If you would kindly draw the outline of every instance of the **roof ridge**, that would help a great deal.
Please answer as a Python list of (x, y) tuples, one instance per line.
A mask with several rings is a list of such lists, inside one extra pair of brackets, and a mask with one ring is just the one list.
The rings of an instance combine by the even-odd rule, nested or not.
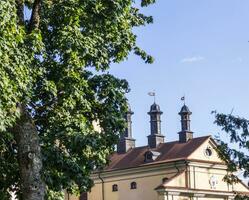
[[(158, 149), (156, 148), (149, 148), (149, 146), (147, 145), (142, 145), (144, 146), (140, 146), (132, 148), (131, 149), (127, 151), (127, 153), (133, 151), (131, 150), (142, 148), (146, 148), (147, 147), (149, 149)], [(196, 137), (188, 141), (204, 138), (208, 138), (213, 136), (211, 135), (208, 135), (204, 136)], [(180, 143), (179, 140), (176, 140), (172, 141), (161, 143), (158, 145), (167, 144), (176, 143)], [(117, 151), (113, 152), (116, 153), (116, 152)], [(182, 144), (184, 144), (183, 142)]]

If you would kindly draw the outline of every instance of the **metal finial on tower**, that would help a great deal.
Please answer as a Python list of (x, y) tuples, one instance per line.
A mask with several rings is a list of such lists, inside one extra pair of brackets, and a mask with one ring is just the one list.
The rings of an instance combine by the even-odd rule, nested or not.
[(148, 92), (148, 93), (149, 96), (153, 96), (154, 98), (154, 104), (156, 101), (156, 94), (154, 89), (153, 92)]
[(185, 102), (184, 103), (184, 106), (186, 102), (185, 101), (185, 95), (181, 97), (181, 101)]

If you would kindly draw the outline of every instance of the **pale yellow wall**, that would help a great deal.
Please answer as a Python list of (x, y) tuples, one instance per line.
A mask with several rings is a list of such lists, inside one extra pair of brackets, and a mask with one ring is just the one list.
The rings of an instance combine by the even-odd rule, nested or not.
[[(232, 191), (249, 192), (248, 187), (241, 183), (239, 183), (232, 185), (229, 184), (224, 181), (223, 180), (227, 172), (225, 169), (219, 169), (215, 168), (218, 166), (214, 165), (210, 167), (212, 168), (206, 167), (200, 167), (194, 166), (196, 167), (191, 166), (189, 169), (190, 178), (189, 176), (190, 182), (190, 187), (196, 189), (218, 190), (225, 191)], [(218, 182), (215, 189), (212, 189), (210, 183), (210, 178), (213, 176), (215, 176)]]
[[(222, 162), (222, 160), (218, 157), (218, 153), (216, 152), (215, 147), (211, 140), (207, 140), (207, 141), (203, 143), (200, 147), (189, 156), (188, 159), (195, 159), (207, 161), (218, 162)], [(210, 148), (212, 151), (212, 155), (210, 156), (206, 156), (204, 152), (205, 152), (206, 148)]]
[[(248, 188), (240, 183), (232, 186), (223, 181), (224, 176), (227, 175), (226, 166), (221, 164), (216, 164), (222, 162), (215, 150), (215, 146), (209, 139), (187, 158), (195, 160), (190, 162), (187, 168), (184, 164), (177, 168), (172, 164), (166, 168), (160, 168), (160, 166), (152, 166), (151, 169), (143, 171), (139, 168), (126, 171), (104, 173), (100, 176), (104, 179), (104, 199), (107, 200), (188, 200), (188, 197), (181, 197), (175, 196), (167, 197), (163, 194), (159, 195), (154, 189), (162, 183), (162, 179), (166, 177), (171, 178), (181, 171), (186, 170), (186, 173), (183, 173), (173, 179), (167, 183), (167, 186), (180, 187), (186, 187), (186, 185), (193, 189), (203, 190), (236, 191), (244, 191), (248, 192)], [(95, 184), (88, 196), (88, 200), (103, 200), (102, 195), (102, 182), (95, 176), (94, 180)], [(215, 189), (211, 188), (210, 179), (214, 175), (218, 182)], [(208, 146), (212, 151), (212, 155), (209, 157), (204, 154), (205, 150)], [(137, 183), (137, 189), (133, 190), (130, 189), (130, 183), (134, 181)], [(112, 185), (117, 183), (118, 187), (118, 192), (112, 192)], [(214, 200), (211, 198), (198, 198), (198, 200)], [(78, 200), (78, 197), (71, 197), (70, 200)], [(209, 161), (211, 162), (198, 162), (198, 160)], [(196, 198), (191, 198), (191, 200), (197, 200)], [(222, 200), (216, 198), (215, 200)]]
[[(225, 166), (223, 169), (219, 169), (219, 167), (217, 167), (217, 164), (212, 164), (214, 165), (207, 164), (206, 167), (197, 167), (199, 166), (191, 167), (189, 169), (189, 180), (190, 178), (189, 184), (191, 188), (204, 189), (211, 189), (210, 180), (211, 176), (215, 176), (217, 178), (218, 182), (217, 187), (216, 185), (216, 190), (231, 191), (247, 191), (248, 193), (248, 188), (243, 185), (243, 184), (239, 183), (233, 186), (228, 184), (222, 180), (227, 173)], [(219, 158), (218, 154), (215, 149), (216, 147), (212, 140), (209, 139), (204, 143), (193, 153), (187, 158), (189, 159), (200, 160), (214, 162), (223, 163), (223, 161)], [(212, 151), (212, 155), (210, 156), (206, 156), (204, 152), (209, 147)]]
[(166, 184), (167, 186), (182, 187), (186, 187), (186, 173), (188, 172), (184, 172), (180, 174), (176, 177), (171, 180)]
[(248, 187), (247, 188), (244, 184), (240, 183), (236, 183), (238, 184), (233, 184), (233, 187), (234, 191), (240, 191), (245, 192), (249, 192)]
[[(159, 173), (157, 171), (139, 174), (135, 174), (131, 175), (116, 177), (106, 178), (105, 181), (104, 185), (105, 193), (105, 200), (157, 200), (158, 198), (157, 192), (154, 189), (161, 184), (162, 184), (162, 179), (166, 177), (169, 178), (175, 176), (178, 172), (176, 168), (172, 168)], [(89, 194), (89, 200), (102, 200), (100, 195), (101, 191), (101, 183), (97, 183), (92, 189), (92, 190)], [(137, 189), (133, 190), (130, 189), (130, 183), (134, 181), (137, 183)], [(112, 185), (117, 183), (118, 187), (118, 191), (116, 192), (112, 192)], [(178, 184), (182, 185), (184, 184), (183, 180), (178, 179), (178, 180), (174, 181), (179, 183)]]
[[(157, 197), (156, 191), (154, 191), (154, 188), (158, 186), (160, 183), (163, 176), (156, 176), (154, 177), (142, 178), (127, 180), (123, 180), (105, 183), (104, 185), (105, 191), (105, 199), (108, 200), (128, 200), (126, 199), (133, 200), (142, 199), (147, 200), (156, 199)], [(131, 190), (130, 187), (130, 183), (133, 181), (137, 182), (137, 189), (135, 190)], [(90, 193), (89, 194), (89, 200), (97, 200), (96, 195), (96, 193), (92, 192)], [(119, 190), (116, 192), (112, 192), (112, 186), (113, 184), (117, 184)]]
[(222, 169), (218, 169), (199, 167), (190, 167), (190, 184), (191, 188), (198, 189), (212, 189), (210, 183), (210, 178), (213, 176), (217, 179), (218, 183), (216, 186), (216, 190), (218, 190), (229, 191), (227, 183), (226, 183), (222, 180), (226, 174), (226, 170)]
[[(228, 184), (227, 183), (223, 181), (223, 179), (227, 172), (223, 169), (204, 168), (202, 167), (195, 167), (193, 170), (193, 167), (191, 171), (194, 170), (192, 174), (192, 180), (194, 180), (194, 175), (195, 177), (195, 182), (194, 181), (191, 181), (191, 187), (193, 188), (199, 189), (218, 190), (227, 191), (231, 191), (232, 188), (228, 186)], [(215, 189), (212, 189), (210, 183), (210, 179), (213, 175), (217, 180), (218, 184), (217, 184)], [(194, 182), (195, 184), (195, 188), (194, 186)]]
[(196, 188), (196, 178), (195, 173), (196, 167), (190, 166), (189, 166), (187, 170), (188, 176), (188, 181), (187, 179), (188, 185), (191, 189), (192, 188)]
[(102, 197), (102, 184), (100, 183), (96, 184), (95, 183), (94, 188), (93, 186), (90, 193), (88, 193), (88, 199), (91, 200), (100, 200), (104, 199)]

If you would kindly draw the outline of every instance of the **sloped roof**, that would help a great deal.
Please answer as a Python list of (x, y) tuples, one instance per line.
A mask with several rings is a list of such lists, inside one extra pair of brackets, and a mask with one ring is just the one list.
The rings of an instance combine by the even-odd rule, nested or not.
[(180, 113), (187, 113), (191, 114), (192, 113), (186, 105), (184, 104), (182, 108), (181, 109)]
[[(160, 144), (157, 148), (155, 148), (151, 149), (147, 146), (138, 147), (131, 149), (126, 153), (121, 154), (115, 153), (110, 156), (110, 161), (109, 165), (105, 168), (105, 171), (109, 171), (116, 170), (131, 168), (160, 163), (173, 161), (186, 159), (199, 147), (208, 139), (211, 137), (209, 136), (206, 136), (202, 137), (194, 138), (185, 143), (181, 143), (178, 141), (169, 142)], [(161, 153), (156, 159), (155, 161), (151, 162), (148, 163), (144, 162), (144, 154), (149, 150), (156, 151)]]

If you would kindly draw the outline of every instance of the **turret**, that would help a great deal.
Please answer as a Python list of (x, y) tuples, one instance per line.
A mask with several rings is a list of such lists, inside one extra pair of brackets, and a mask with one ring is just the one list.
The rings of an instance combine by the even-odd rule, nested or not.
[(148, 137), (148, 144), (150, 148), (156, 148), (159, 144), (164, 142), (164, 137), (161, 133), (161, 116), (163, 112), (161, 112), (160, 107), (160, 106), (155, 103), (153, 104), (152, 104), (149, 112), (148, 113), (150, 116), (150, 126), (151, 132), (149, 136)]
[(117, 152), (120, 153), (125, 153), (132, 148), (136, 147), (135, 146), (135, 139), (132, 138), (132, 122), (131, 117), (134, 113), (131, 110), (130, 105), (127, 114), (126, 112), (125, 118), (127, 125), (126, 123), (126, 128), (124, 133), (120, 136), (120, 138), (119, 142), (117, 146)]
[(179, 142), (183, 142), (183, 143), (188, 141), (192, 139), (193, 137), (193, 133), (190, 128), (190, 116), (192, 113), (186, 105), (184, 104), (179, 113), (179, 114), (181, 117), (181, 131), (177, 134), (179, 134)]

